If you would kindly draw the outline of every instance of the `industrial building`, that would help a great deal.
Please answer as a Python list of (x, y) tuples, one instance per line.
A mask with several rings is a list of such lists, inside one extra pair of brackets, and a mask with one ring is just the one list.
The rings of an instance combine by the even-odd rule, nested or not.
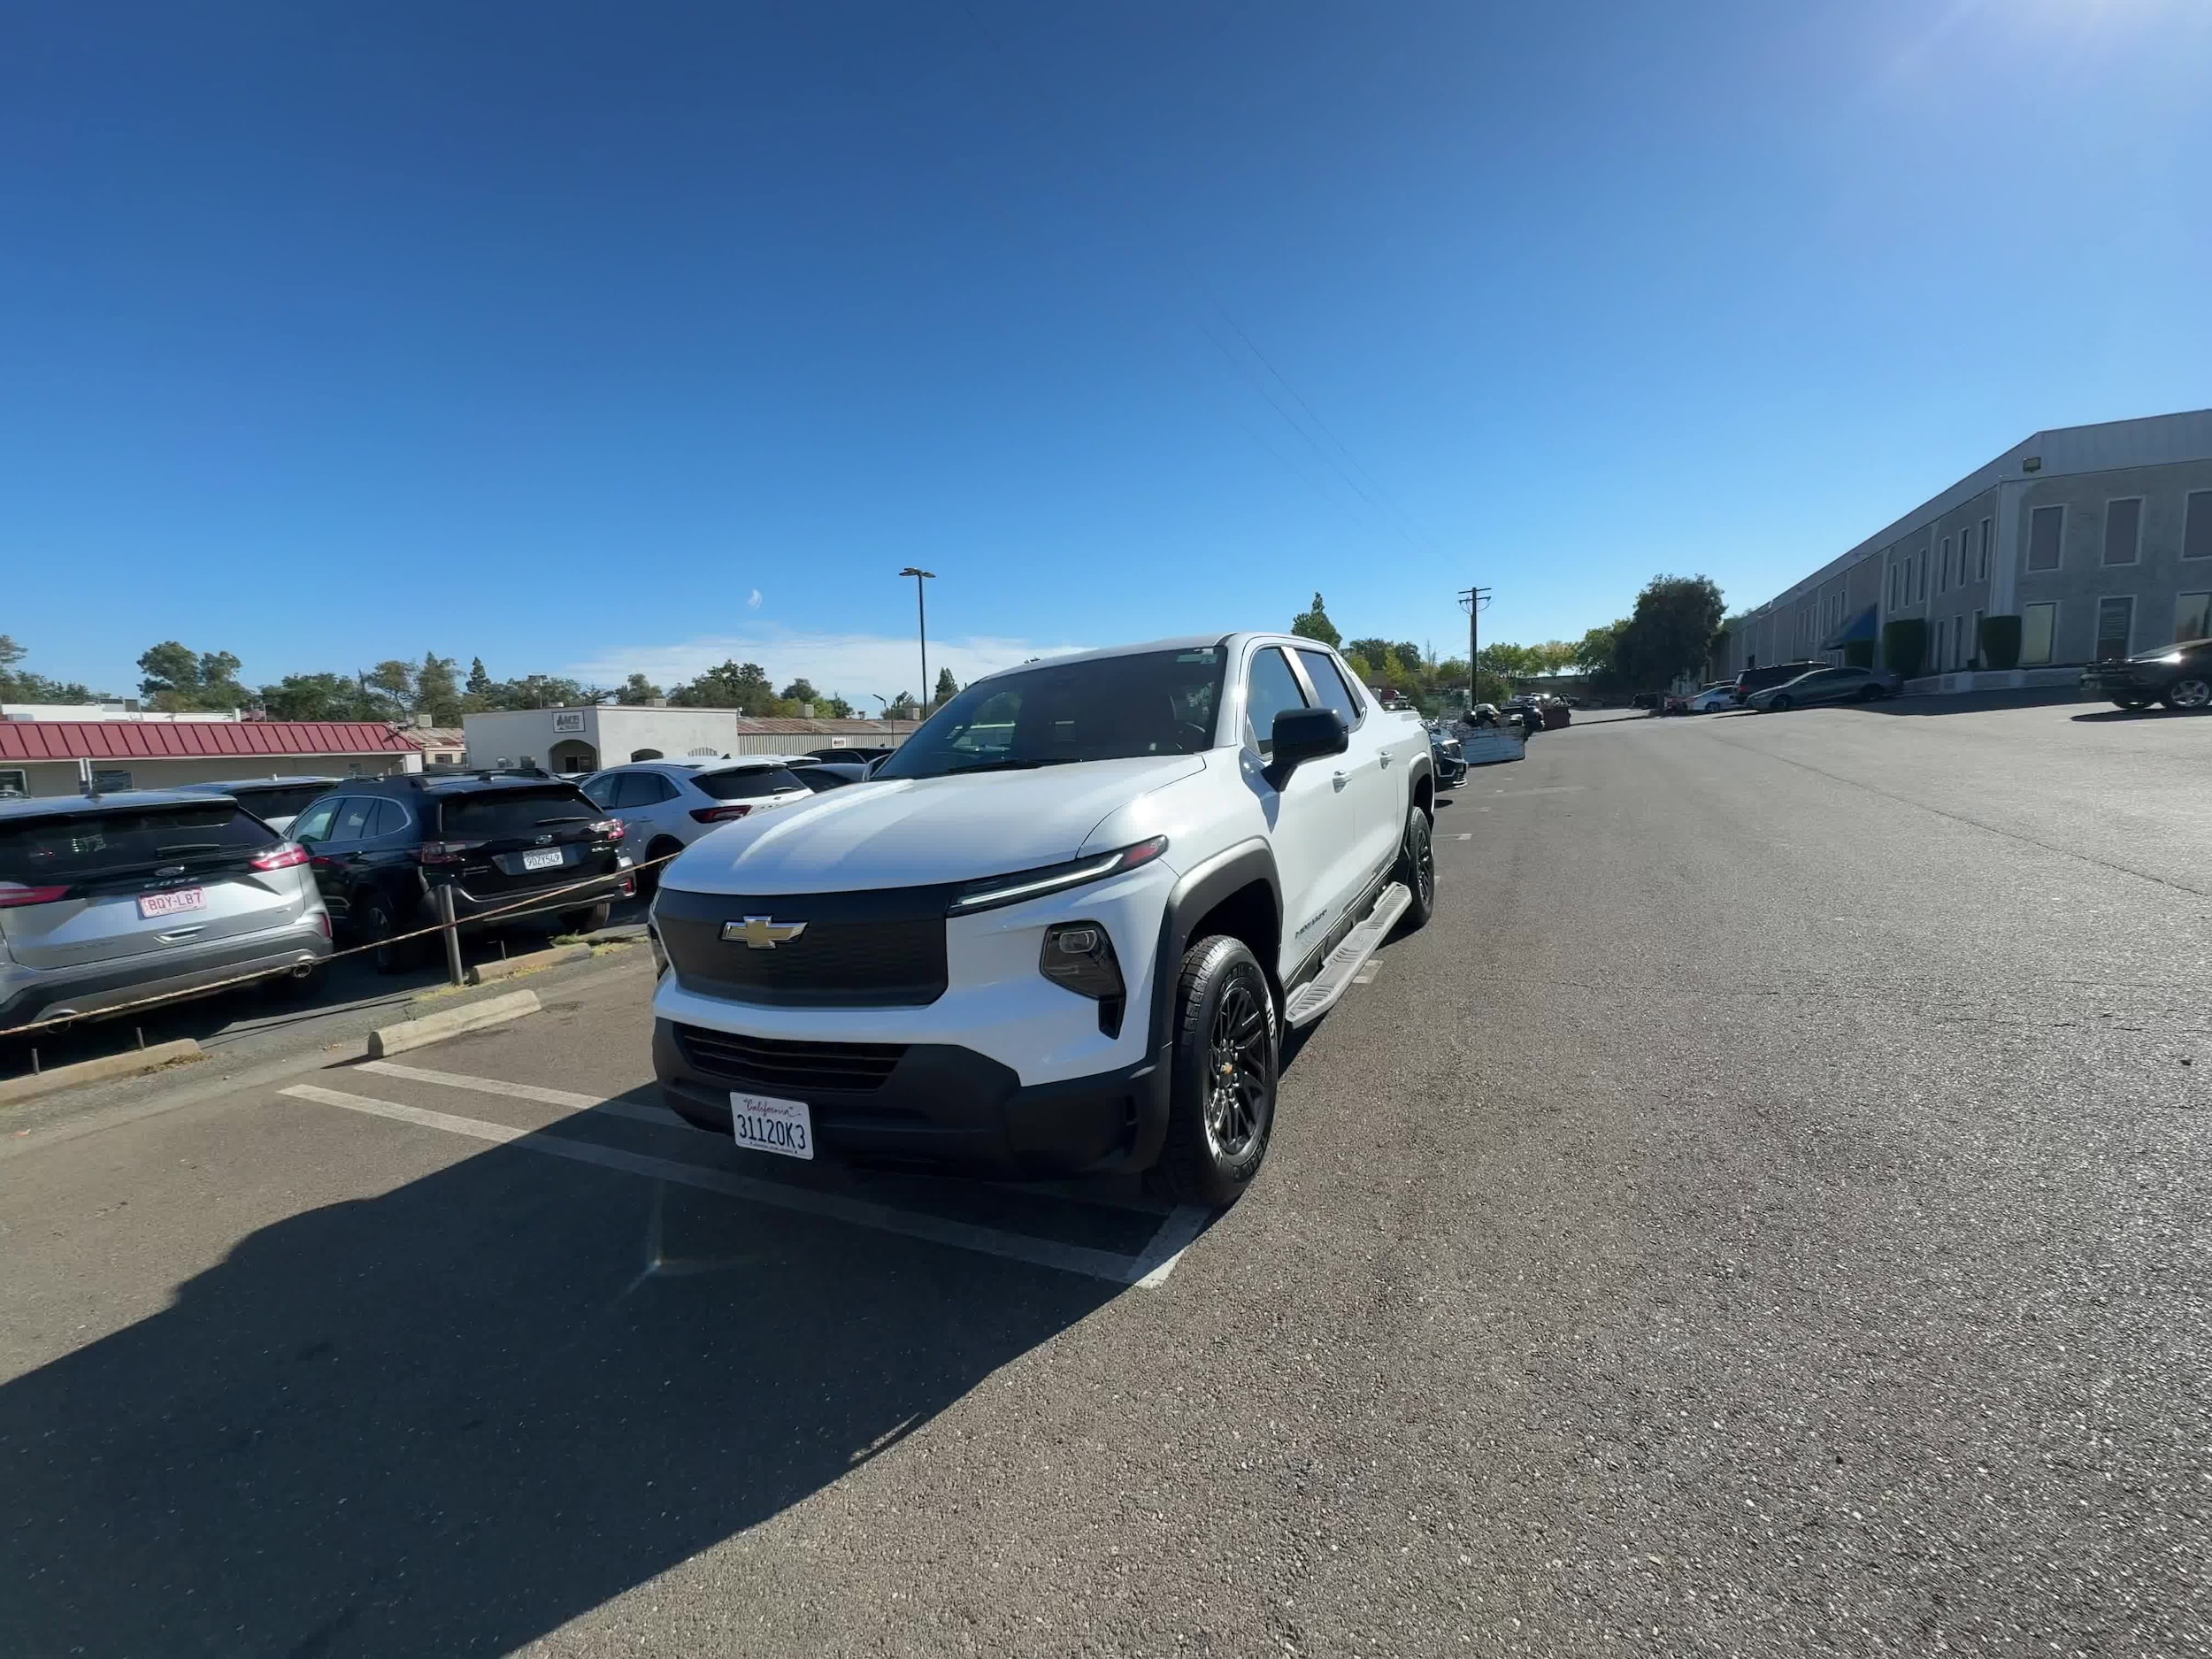
[[(1713, 678), (1729, 678), (1746, 667), (1808, 659), (1865, 663), (1914, 672), (1913, 690), (1958, 690), (2065, 682), (2085, 663), (2212, 633), (2212, 410), (2039, 432), (1729, 625), (1725, 645), (1708, 668)], [(1992, 663), (1985, 618), (2018, 618), (2016, 661)], [(1926, 624), (1917, 661), (1886, 661), (1901, 635), (1890, 624), (1916, 619)]]

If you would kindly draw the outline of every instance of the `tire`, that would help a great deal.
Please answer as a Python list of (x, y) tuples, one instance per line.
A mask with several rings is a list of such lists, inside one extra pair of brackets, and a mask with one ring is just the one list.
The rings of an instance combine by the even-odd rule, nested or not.
[(595, 932), (608, 926), (611, 916), (612, 902), (602, 902), (586, 909), (564, 912), (558, 917), (557, 925), (560, 933), (584, 934)]
[(2177, 680), (2168, 687), (2159, 700), (2169, 709), (2177, 710), (2200, 710), (2212, 705), (2212, 681), (2195, 676), (2187, 676)]
[(1778, 695), (1770, 701), (1769, 710), (1778, 712), (1787, 711), (1794, 706), (1792, 699), (1786, 695)]
[(2147, 699), (2124, 698), (2116, 698), (2112, 700), (2115, 707), (2126, 711), (2138, 711), (2147, 706)]
[(1883, 695), (1883, 688), (1878, 685), (1870, 681), (1858, 695), (1858, 702), (1870, 703), (1879, 700)]
[[(657, 892), (664, 865), (652, 863), (649, 868), (640, 868), (635, 879), (639, 897), (649, 899)], [(663, 836), (655, 839), (646, 849), (645, 857), (648, 862), (681, 852), (683, 844), (671, 837)]]
[(1184, 956), (1176, 994), (1169, 1125), (1157, 1175), (1166, 1194), (1178, 1202), (1222, 1208), (1234, 1202), (1257, 1174), (1271, 1135), (1279, 1057), (1277, 1018), (1272, 993), (1260, 964), (1241, 940), (1217, 934), (1196, 941)]
[(357, 896), (349, 910), (357, 945), (369, 947), (373, 969), (381, 975), (403, 971), (411, 953), (407, 944), (390, 942), (392, 935), (401, 931), (383, 895), (371, 891)]
[(1427, 815), (1417, 805), (1410, 810), (1392, 879), (1405, 885), (1412, 897), (1397, 926), (1402, 934), (1417, 931), (1426, 924), (1433, 912), (1435, 885), (1432, 826)]

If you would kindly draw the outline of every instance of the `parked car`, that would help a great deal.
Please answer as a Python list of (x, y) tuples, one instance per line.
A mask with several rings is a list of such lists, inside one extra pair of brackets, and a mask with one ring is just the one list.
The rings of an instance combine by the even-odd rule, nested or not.
[[(1418, 720), (1379, 709), (1334, 652), (1310, 639), (1234, 634), (1048, 658), (977, 680), (951, 699), (876, 772), (894, 786), (845, 792), (805, 815), (752, 817), (694, 845), (666, 869), (651, 920), (664, 967), (655, 998), (654, 1063), (664, 1102), (691, 1123), (755, 1152), (1020, 1172), (1156, 1170), (1167, 1192), (1190, 1202), (1230, 1203), (1260, 1169), (1272, 1127), (1280, 1033), (1323, 1016), (1390, 927), (1425, 922), (1434, 899), (1432, 749)], [(795, 818), (817, 816), (825, 834), (792, 833)]]
[(807, 751), (807, 757), (826, 761), (865, 764), (879, 759), (894, 752), (893, 747), (861, 745), (857, 746), (823, 748)]
[(2085, 690), (2108, 697), (2121, 709), (2140, 709), (2154, 700), (2175, 710), (2200, 710), (2212, 706), (2212, 640), (2199, 639), (2148, 650), (2121, 660), (2095, 663), (2083, 671), (2080, 682)]
[(1794, 707), (1845, 702), (1869, 702), (1896, 695), (1901, 684), (1898, 674), (1863, 668), (1820, 668), (1783, 683), (1756, 691), (1747, 699), (1745, 706), (1755, 711), (1782, 711)]
[(434, 887), (451, 887), (456, 914), (464, 923), (503, 925), (548, 918), (562, 932), (588, 932), (606, 925), (613, 901), (635, 892), (624, 829), (572, 783), (557, 780), (492, 776), (433, 777), (416, 773), (349, 781), (303, 810), (291, 826), (293, 838), (311, 854), (311, 867), (333, 918), (356, 943), (373, 946), (377, 969), (389, 972), (418, 953), (413, 944), (394, 940), (435, 921)]
[(1686, 700), (1685, 711), (1691, 715), (1732, 709), (1736, 706), (1735, 681), (1721, 681), (1709, 685)]
[(180, 785), (176, 788), (182, 793), (227, 795), (279, 833), (286, 832), (294, 818), (303, 808), (342, 781), (337, 778), (303, 776), (270, 778)]
[(870, 770), (867, 763), (801, 758), (792, 761), (788, 767), (794, 777), (810, 791), (818, 794), (867, 780)]
[(1749, 668), (1740, 671), (1734, 682), (1736, 703), (1741, 707), (1753, 693), (1783, 684), (1810, 672), (1828, 668), (1831, 664), (1822, 660), (1807, 659), (1796, 662)]
[(0, 801), (0, 1028), (67, 1014), (92, 1014), (141, 998), (196, 993), (245, 974), (269, 972), (293, 986), (307, 980), (331, 952), (331, 921), (302, 850), (230, 799), (201, 793), (142, 791), (86, 796)]
[[(628, 764), (606, 769), (582, 780), (583, 792), (626, 829), (634, 859), (646, 864), (672, 855), (718, 827), (757, 813), (811, 801), (815, 793), (792, 771), (785, 757), (774, 755), (697, 763), (661, 761)], [(657, 884), (661, 864), (641, 872), (648, 891)]]
[(1436, 769), (1437, 786), (1440, 789), (1455, 787), (1463, 781), (1467, 769), (1461, 741), (1452, 736), (1440, 721), (1428, 726), (1432, 762)]

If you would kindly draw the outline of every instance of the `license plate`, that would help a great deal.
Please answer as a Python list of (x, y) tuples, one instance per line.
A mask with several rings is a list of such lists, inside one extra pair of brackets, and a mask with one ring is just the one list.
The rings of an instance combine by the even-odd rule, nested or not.
[(740, 1148), (809, 1160), (814, 1157), (810, 1107), (804, 1102), (733, 1092), (731, 1097), (733, 1138)]
[(208, 907), (205, 889), (199, 887), (186, 887), (141, 895), (137, 902), (142, 918), (150, 918), (204, 910)]
[(525, 871), (531, 872), (558, 867), (565, 862), (565, 853), (557, 848), (546, 849), (525, 851), (522, 855), (522, 864)]

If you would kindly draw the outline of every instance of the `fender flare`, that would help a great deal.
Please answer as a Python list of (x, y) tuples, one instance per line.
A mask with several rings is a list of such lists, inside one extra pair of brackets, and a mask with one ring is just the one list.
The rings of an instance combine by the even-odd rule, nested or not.
[[(1256, 835), (1231, 847), (1200, 863), (1179, 879), (1164, 906), (1153, 976), (1148, 1044), (1152, 1052), (1158, 1054), (1172, 1037), (1171, 1006), (1182, 957), (1191, 943), (1191, 931), (1199, 920), (1229, 895), (1257, 880), (1264, 884), (1272, 900), (1279, 949), (1283, 916), (1281, 883), (1270, 843)], [(1264, 961), (1261, 964), (1271, 983), (1277, 975), (1277, 964)]]

